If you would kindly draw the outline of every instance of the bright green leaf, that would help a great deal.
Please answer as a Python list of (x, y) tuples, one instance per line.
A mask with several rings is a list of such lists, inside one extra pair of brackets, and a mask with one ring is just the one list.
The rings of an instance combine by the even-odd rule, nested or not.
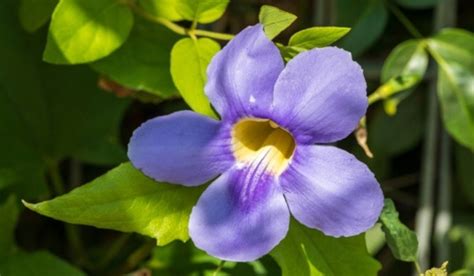
[(189, 38), (183, 38), (174, 45), (171, 54), (171, 73), (175, 84), (183, 98), (190, 107), (197, 112), (214, 117), (215, 115), (204, 92), (204, 88), (207, 78), (206, 71), (207, 67), (210, 62), (212, 57), (220, 50), (220, 45), (212, 39), (204, 38), (196, 40)]
[(109, 55), (123, 44), (128, 36), (133, 24), (133, 17), (132, 13), (126, 5), (120, 1), (116, 0), (61, 0), (54, 11), (48, 35), (48, 39), (43, 58), (48, 62), (58, 64), (71, 64), (86, 63), (94, 61)]
[(396, 0), (396, 2), (402, 6), (407, 8), (420, 9), (431, 8), (435, 6), (439, 1), (440, 0)]
[(383, 156), (393, 156), (401, 154), (415, 147), (422, 139), (424, 131), (424, 121), (423, 102), (413, 94), (400, 105), (399, 110), (395, 116), (389, 116), (381, 109), (376, 110), (368, 125), (368, 143), (373, 152), (376, 157)]
[(168, 98), (176, 95), (176, 89), (173, 83), (170, 72), (170, 53), (173, 46), (179, 37), (175, 34), (162, 26), (142, 20), (137, 20), (128, 40), (122, 47), (111, 55), (99, 61), (92, 64), (93, 68), (121, 85), (138, 90), (143, 90), (154, 94), (164, 98)]
[(330, 45), (340, 39), (347, 34), (350, 30), (350, 28), (340, 27), (313, 27), (311, 28), (305, 29), (298, 32), (291, 36), (288, 46), (302, 49), (307, 50), (318, 47), (324, 47)]
[(58, 2), (58, 0), (21, 0), (19, 10), (19, 18), (23, 28), (29, 32), (33, 32), (37, 30), (45, 24), (49, 19), (54, 10), (54, 9)]
[(307, 228), (294, 221), (292, 221), (286, 238), (270, 253), (281, 267), (283, 276), (297, 275), (300, 276), (315, 275), (336, 276), (340, 275), (363, 276), (377, 275), (377, 271), (381, 268), (380, 264), (367, 253), (364, 237), (364, 235), (360, 235), (348, 238), (336, 238), (327, 236), (316, 230)]
[(410, 262), (416, 261), (417, 259), (418, 242), (417, 239), (416, 234), (403, 224), (399, 219), (399, 215), (392, 200), (390, 199), (385, 199), (384, 207), (382, 213), (380, 217), (380, 221), (382, 222), (382, 229), (385, 233), (387, 242), (395, 258), (403, 261)]
[(210, 23), (220, 18), (224, 13), (229, 2), (229, 0), (177, 0), (177, 10), (179, 14), (181, 14), (184, 19), (201, 23)]
[(0, 260), (7, 256), (15, 249), (15, 245), (14, 232), (18, 219), (19, 211), (16, 200), (15, 196), (9, 196), (5, 202), (0, 205)]
[(336, 24), (342, 26), (347, 26), (351, 27), (351, 32), (346, 37), (341, 40), (340, 45), (347, 50), (351, 51), (355, 56), (359, 55), (375, 43), (384, 31), (388, 17), (388, 13), (384, 5), (384, 1), (374, 0), (362, 0), (358, 1), (350, 0), (337, 0), (336, 3), (337, 20)]
[(264, 25), (264, 30), (266, 34), (269, 39), (273, 39), (275, 37), (292, 24), (297, 18), (297, 16), (288, 12), (282, 10), (272, 6), (267, 5), (263, 5), (260, 10), (259, 15), (259, 22)]
[(67, 194), (48, 201), (35, 204), (25, 203), (28, 208), (43, 215), (70, 223), (81, 224), (127, 232), (135, 232), (152, 237), (157, 239), (158, 245), (164, 245), (176, 239), (184, 241), (188, 240), (188, 221), (190, 213), (204, 187), (193, 188), (163, 183), (157, 183), (144, 175), (130, 164), (126, 163), (119, 166), (100, 177), (85, 185), (79, 187)]
[(5, 276), (45, 276), (43, 275), (52, 276), (85, 276), (86, 274), (57, 257), (45, 251), (40, 251), (32, 253), (20, 252), (0, 260), (0, 275)]
[(456, 29), (445, 29), (434, 37), (428, 40), (429, 49), (431, 54), (438, 64), (438, 97), (440, 102), (443, 120), (445, 126), (448, 132), (461, 144), (474, 150), (474, 45), (474, 34), (467, 31)]
[(138, 4), (146, 11), (151, 14), (157, 17), (161, 17), (169, 20), (176, 21), (184, 20), (183, 16), (177, 11), (179, 4), (180, 0), (138, 0)]

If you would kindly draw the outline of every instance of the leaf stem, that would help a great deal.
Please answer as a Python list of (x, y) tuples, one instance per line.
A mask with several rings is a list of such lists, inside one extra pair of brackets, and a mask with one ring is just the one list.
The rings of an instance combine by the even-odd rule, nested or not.
[(385, 1), (385, 3), (391, 11), (395, 16), (402, 24), (408, 31), (410, 34), (416, 38), (423, 38), (423, 36), (414, 25), (403, 13), (398, 7), (389, 1)]
[(413, 262), (418, 275), (421, 275), (419, 276), (423, 275), (423, 272), (422, 272), (419, 264), (418, 261), (414, 260), (416, 261)]
[(223, 33), (214, 32), (205, 30), (196, 29), (197, 24), (194, 20), (190, 29), (185, 28), (167, 19), (160, 17), (155, 16), (149, 13), (143, 9), (133, 1), (128, 1), (128, 5), (135, 13), (144, 18), (152, 22), (162, 25), (172, 31), (180, 35), (188, 35), (192, 37), (195, 35), (207, 37), (216, 39), (221, 40), (231, 40), (234, 36), (234, 35)]
[(217, 276), (219, 272), (220, 272), (223, 267), (225, 263), (225, 261), (223, 260), (221, 260), (213, 274), (213, 276)]

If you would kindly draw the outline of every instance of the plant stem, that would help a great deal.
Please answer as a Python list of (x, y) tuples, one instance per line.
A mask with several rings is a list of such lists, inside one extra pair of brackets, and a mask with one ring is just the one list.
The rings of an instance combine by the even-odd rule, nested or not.
[(220, 40), (231, 40), (234, 36), (234, 35), (223, 33), (214, 32), (205, 30), (196, 29), (197, 22), (193, 21), (193, 23), (190, 29), (187, 29), (167, 19), (160, 17), (155, 16), (142, 9), (142, 8), (132, 1), (130, 1), (127, 3), (133, 11), (140, 16), (152, 22), (162, 25), (172, 31), (180, 35), (190, 35), (191, 37), (194, 35), (203, 36)]
[(410, 34), (416, 38), (423, 38), (423, 36), (414, 25), (401, 11), (397, 6), (393, 4), (389, 1), (385, 1), (386, 4), (391, 11), (408, 31)]
[[(65, 223), (65, 231), (69, 246), (71, 256), (73, 257), (73, 261), (79, 264), (83, 264), (87, 261), (86, 252), (82, 245), (79, 229), (76, 225)], [(53, 194), (60, 195), (65, 193), (64, 183), (59, 171), (58, 161), (49, 161), (48, 164), (48, 171), (51, 181), (53, 188)]]
[(420, 276), (424, 274), (422, 272), (419, 264), (418, 261), (415, 261), (413, 262), (418, 275), (420, 275)]
[(221, 261), (218, 265), (216, 269), (213, 274), (213, 276), (217, 276), (219, 272), (220, 272), (223, 267), (225, 263), (224, 259), (223, 261), (222, 259)]
[(131, 235), (130, 233), (123, 233), (116, 239), (107, 251), (103, 258), (99, 261), (97, 266), (100, 268), (106, 268), (111, 262), (120, 252), (128, 241), (130, 239)]

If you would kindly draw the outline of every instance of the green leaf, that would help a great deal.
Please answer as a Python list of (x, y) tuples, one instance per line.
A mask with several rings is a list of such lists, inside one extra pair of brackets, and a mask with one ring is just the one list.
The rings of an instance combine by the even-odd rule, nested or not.
[(16, 200), (15, 196), (9, 196), (5, 202), (0, 205), (0, 256), (0, 260), (9, 255), (15, 249), (15, 245), (14, 232), (18, 219), (19, 211)]
[(393, 78), (401, 76), (414, 76), (421, 80), (425, 74), (428, 64), (428, 56), (425, 49), (425, 44), (423, 40), (416, 40), (414, 39), (403, 42), (395, 47), (384, 62), (381, 75), (381, 82), (384, 83)]
[(48, 62), (58, 64), (73, 64), (86, 63), (94, 61), (109, 55), (123, 44), (127, 38), (133, 25), (133, 17), (132, 13), (126, 5), (120, 1), (116, 0), (61, 0), (54, 11), (48, 35), (48, 39), (43, 58)]
[(177, 10), (180, 15), (185, 19), (190, 21), (202, 23), (210, 23), (220, 18), (224, 13), (229, 2), (229, 0), (177, 0)]
[(456, 173), (457, 179), (461, 189), (463, 197), (467, 199), (470, 204), (474, 206), (474, 171), (472, 167), (474, 163), (474, 153), (466, 148), (462, 147), (463, 146), (456, 145), (455, 151), (456, 163)]
[(22, 25), (25, 30), (29, 32), (33, 32), (37, 30), (45, 24), (46, 24), (54, 10), (54, 9), (58, 2), (58, 0), (21, 0), (19, 10), (19, 18)]
[(0, 260), (0, 275), (5, 276), (41, 276), (45, 275), (52, 276), (85, 276), (86, 274), (57, 257), (45, 251), (40, 251), (32, 253), (20, 252)]
[(474, 54), (474, 34), (467, 31), (456, 29), (445, 29), (434, 37), (428, 40), (429, 50), (431, 54), (438, 64), (438, 97), (440, 102), (443, 120), (446, 130), (460, 143), (474, 151)]
[[(59, 67), (42, 63), (40, 50), (44, 42), (40, 36), (33, 37), (26, 34), (21, 28), (15, 14), (10, 12), (15, 5), (15, 1), (0, 1), (0, 32), (9, 39), (0, 40), (0, 120), (0, 151), (3, 155), (0, 159), (0, 171), (8, 174), (0, 176), (0, 182), (5, 182), (8, 190), (13, 191), (23, 198), (32, 198), (45, 192), (46, 188), (44, 174), (46, 161), (61, 160), (70, 156), (95, 163), (117, 163), (124, 160), (126, 156), (118, 138), (118, 125), (128, 103), (102, 91), (97, 88), (97, 76), (86, 66)], [(100, 147), (101, 151), (89, 152)]]
[(263, 5), (260, 10), (259, 15), (259, 22), (264, 25), (264, 30), (266, 34), (269, 39), (273, 39), (284, 30), (290, 26), (297, 18), (297, 16), (288, 12), (282, 10), (272, 6), (267, 5)]
[(302, 276), (311, 275), (331, 275), (335, 276), (339, 275), (364, 276), (377, 275), (377, 271), (381, 268), (380, 264), (367, 253), (367, 251), (363, 234), (348, 238), (339, 238), (329, 237), (316, 230), (307, 228), (294, 221), (292, 221), (286, 238), (270, 253), (281, 267), (283, 276), (296, 275)]
[(368, 143), (376, 158), (383, 156), (395, 156), (403, 153), (418, 145), (423, 137), (424, 129), (424, 121), (423, 102), (416, 95), (412, 95), (400, 105), (399, 110), (395, 116), (389, 116), (381, 109), (377, 109), (371, 118), (368, 125)]
[(385, 199), (384, 207), (380, 219), (382, 225), (382, 229), (385, 233), (387, 242), (393, 254), (396, 259), (408, 262), (412, 262), (417, 260), (418, 241), (417, 240), (416, 234), (403, 224), (399, 219), (399, 215), (392, 200), (390, 199)]
[(93, 68), (121, 85), (138, 90), (144, 90), (164, 98), (168, 98), (176, 95), (176, 89), (173, 83), (170, 72), (170, 53), (173, 46), (179, 37), (175, 34), (162, 26), (145, 21), (137, 19), (134, 27), (127, 42), (118, 50), (111, 55), (103, 59), (92, 64)]
[(138, 0), (138, 4), (145, 10), (151, 14), (157, 17), (161, 17), (173, 21), (177, 21), (184, 20), (183, 16), (178, 12), (178, 8), (180, 0)]
[(213, 117), (216, 117), (204, 92), (204, 87), (207, 79), (206, 70), (212, 58), (220, 49), (220, 45), (212, 39), (204, 38), (196, 40), (189, 38), (183, 38), (175, 44), (171, 52), (171, 73), (175, 84), (183, 98), (190, 107), (197, 112)]
[(351, 31), (345, 38), (341, 40), (340, 45), (347, 50), (352, 52), (355, 56), (359, 55), (366, 50), (376, 42), (383, 32), (388, 18), (388, 13), (384, 5), (384, 1), (374, 0), (362, 0), (358, 1), (350, 0), (336, 0), (337, 11), (337, 20), (336, 25), (351, 27)]
[(397, 3), (402, 6), (406, 8), (419, 9), (431, 8), (435, 6), (439, 1), (440, 0), (396, 0)]
[(135, 232), (155, 238), (158, 245), (164, 245), (176, 239), (184, 241), (188, 240), (188, 221), (191, 210), (204, 188), (203, 186), (195, 188), (163, 183), (158, 183), (145, 176), (129, 163), (125, 163), (87, 184), (79, 187), (67, 194), (48, 201), (35, 204), (23, 203), (30, 209), (43, 215), (70, 223), (81, 224), (127, 232)]
[(304, 51), (312, 49), (318, 47), (324, 47), (330, 45), (338, 40), (347, 34), (350, 30), (350, 28), (340, 27), (312, 27), (300, 31), (291, 36), (288, 46), (281, 46), (280, 44), (280, 49), (283, 53), (285, 60), (289, 60), (298, 54)]

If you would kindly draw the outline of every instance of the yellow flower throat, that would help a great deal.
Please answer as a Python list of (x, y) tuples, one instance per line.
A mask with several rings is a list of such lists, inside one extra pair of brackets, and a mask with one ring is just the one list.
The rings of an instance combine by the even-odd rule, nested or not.
[(272, 173), (277, 176), (281, 174), (288, 166), (294, 152), (296, 144), (291, 134), (271, 120), (251, 118), (253, 119), (246, 118), (239, 121), (235, 124), (232, 130), (232, 147), (234, 155), (238, 162), (249, 164), (254, 162), (258, 162), (262, 165), (266, 167), (266, 171)]

